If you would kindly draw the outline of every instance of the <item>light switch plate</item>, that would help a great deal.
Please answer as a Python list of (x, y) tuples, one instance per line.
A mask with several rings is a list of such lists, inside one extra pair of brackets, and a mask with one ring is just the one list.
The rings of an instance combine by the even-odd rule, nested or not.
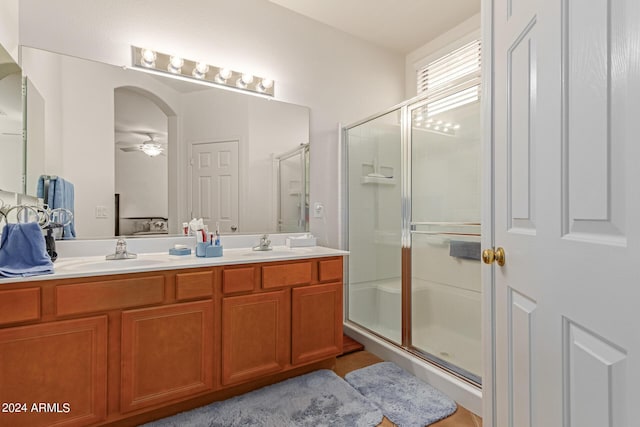
[(316, 218), (320, 218), (324, 217), (324, 207), (323, 203), (319, 202), (315, 202), (314, 204), (313, 211), (313, 217)]
[(96, 206), (95, 211), (95, 217), (98, 218), (108, 218), (108, 210), (106, 206)]

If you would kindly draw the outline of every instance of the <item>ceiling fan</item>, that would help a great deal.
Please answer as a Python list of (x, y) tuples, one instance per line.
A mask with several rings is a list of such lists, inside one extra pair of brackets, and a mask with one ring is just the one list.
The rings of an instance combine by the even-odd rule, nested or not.
[[(136, 144), (123, 147), (119, 149), (125, 152), (130, 152), (141, 151), (150, 157), (154, 157), (160, 155), (165, 155), (164, 151), (166, 147), (166, 144), (156, 141), (153, 134), (149, 133), (144, 135), (147, 135), (148, 139), (139, 144)], [(131, 144), (119, 140), (118, 144)]]

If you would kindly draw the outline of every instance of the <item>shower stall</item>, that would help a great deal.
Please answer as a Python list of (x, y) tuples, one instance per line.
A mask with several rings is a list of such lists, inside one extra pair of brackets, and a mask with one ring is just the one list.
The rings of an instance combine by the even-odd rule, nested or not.
[(347, 322), (445, 370), (468, 383), (481, 385), (481, 373), (480, 167), (481, 163), (480, 128), (479, 79), (472, 79), (409, 101), (373, 117), (343, 128), (344, 180), (347, 231), (345, 237), (349, 251), (347, 295)]

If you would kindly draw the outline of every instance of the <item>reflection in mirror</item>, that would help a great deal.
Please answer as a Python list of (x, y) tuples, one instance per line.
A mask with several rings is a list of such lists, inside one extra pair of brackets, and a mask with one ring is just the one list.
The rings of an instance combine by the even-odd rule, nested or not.
[(25, 162), (23, 138), (22, 76), (20, 67), (16, 64), (6, 50), (0, 44), (0, 154), (2, 161), (0, 168), (0, 191), (24, 193), (24, 178)]
[[(203, 217), (211, 229), (220, 224), (221, 232), (258, 233), (278, 233), (278, 176), (273, 164), (275, 156), (293, 149), (309, 140), (309, 110), (305, 107), (180, 81), (22, 46), (21, 54), (23, 73), (34, 83), (44, 100), (44, 112), (42, 166), (34, 170), (28, 169), (27, 174), (56, 174), (75, 184), (75, 216), (77, 236), (81, 238), (100, 238), (123, 234), (166, 232), (180, 234), (182, 224), (194, 217)], [(162, 153), (152, 157), (142, 151), (144, 146), (159, 143)], [(162, 112), (162, 127), (158, 128), (155, 119), (147, 117), (154, 108)], [(35, 186), (28, 183), (27, 193), (34, 194)]]
[(168, 163), (166, 153), (168, 122), (167, 113), (143, 92), (121, 87), (115, 89), (115, 235), (139, 235), (168, 234)]
[(303, 144), (293, 150), (279, 155), (275, 157), (275, 165), (277, 172), (279, 185), (278, 198), (278, 232), (303, 232), (308, 230), (309, 212), (309, 144)]

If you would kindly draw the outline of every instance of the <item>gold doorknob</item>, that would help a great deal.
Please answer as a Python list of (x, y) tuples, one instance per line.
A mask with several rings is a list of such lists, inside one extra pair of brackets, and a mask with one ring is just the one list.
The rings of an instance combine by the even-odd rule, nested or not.
[(499, 266), (504, 266), (505, 262), (505, 250), (501, 247), (495, 249), (485, 249), (482, 253), (482, 259), (485, 264), (491, 264), (495, 261)]

